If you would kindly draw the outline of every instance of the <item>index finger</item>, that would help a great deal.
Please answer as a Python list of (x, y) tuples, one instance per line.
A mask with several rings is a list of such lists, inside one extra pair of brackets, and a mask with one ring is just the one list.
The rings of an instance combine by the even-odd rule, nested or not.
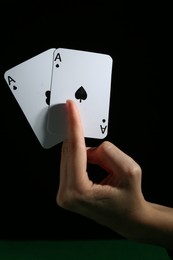
[(79, 111), (74, 101), (70, 100), (67, 100), (66, 102), (68, 114), (68, 122), (67, 135), (67, 139), (71, 141), (74, 145), (77, 144), (81, 144), (85, 145), (84, 135), (83, 130), (83, 128), (80, 116)]
[(75, 103), (71, 100), (67, 100), (66, 104), (67, 108), (68, 119), (67, 132), (67, 137), (65, 141), (63, 142), (61, 155), (60, 174), (60, 187), (64, 187), (67, 189), (69, 186), (74, 187), (80, 187), (84, 178), (85, 175), (86, 177), (86, 168), (87, 162), (85, 141), (83, 133), (83, 129), (79, 111)]

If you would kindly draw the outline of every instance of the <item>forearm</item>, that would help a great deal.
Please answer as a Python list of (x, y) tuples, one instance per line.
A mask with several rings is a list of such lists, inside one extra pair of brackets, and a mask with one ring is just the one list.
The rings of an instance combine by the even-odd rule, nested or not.
[(173, 249), (173, 208), (171, 208), (156, 204), (152, 203), (146, 202), (145, 208), (143, 212), (139, 213), (135, 220), (136, 222), (134, 230), (128, 237), (130, 239), (140, 242), (147, 243), (155, 245), (162, 246), (168, 249)]

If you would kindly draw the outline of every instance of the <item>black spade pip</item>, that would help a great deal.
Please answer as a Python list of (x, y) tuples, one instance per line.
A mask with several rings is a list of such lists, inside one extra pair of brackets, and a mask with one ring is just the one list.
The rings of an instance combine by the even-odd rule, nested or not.
[(81, 101), (86, 99), (87, 97), (87, 93), (83, 87), (81, 86), (75, 93), (75, 98), (80, 100), (78, 101), (81, 102)]

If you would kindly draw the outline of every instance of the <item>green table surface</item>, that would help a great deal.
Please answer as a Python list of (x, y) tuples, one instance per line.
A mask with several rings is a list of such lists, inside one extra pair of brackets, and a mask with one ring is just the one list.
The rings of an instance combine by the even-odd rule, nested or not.
[(8, 240), (0, 240), (0, 260), (53, 260), (57, 259), (64, 260), (64, 259), (87, 260), (89, 259), (102, 260), (135, 259), (140, 260), (168, 260), (170, 259), (165, 249), (160, 247), (143, 244), (129, 241), (125, 240), (80, 240), (68, 241), (54, 240), (52, 241), (38, 240), (16, 241)]

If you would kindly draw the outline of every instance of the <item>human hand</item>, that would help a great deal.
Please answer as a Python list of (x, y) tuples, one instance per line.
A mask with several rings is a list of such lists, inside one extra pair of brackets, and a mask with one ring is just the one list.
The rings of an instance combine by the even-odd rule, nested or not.
[[(68, 128), (67, 139), (63, 142), (62, 149), (60, 169), (60, 180), (59, 189), (57, 195), (57, 204), (66, 209), (78, 213), (112, 229), (121, 235), (128, 237), (137, 229), (141, 218), (144, 217), (145, 213), (146, 202), (141, 191), (141, 168), (134, 160), (123, 152), (113, 144), (107, 141), (105, 141), (97, 147), (91, 148), (86, 148), (82, 125), (79, 112), (74, 102), (70, 100), (68, 100), (66, 105), (68, 114)], [(107, 173), (107, 177), (99, 184), (94, 183), (89, 179), (87, 171), (87, 163), (96, 164), (103, 168)]]

